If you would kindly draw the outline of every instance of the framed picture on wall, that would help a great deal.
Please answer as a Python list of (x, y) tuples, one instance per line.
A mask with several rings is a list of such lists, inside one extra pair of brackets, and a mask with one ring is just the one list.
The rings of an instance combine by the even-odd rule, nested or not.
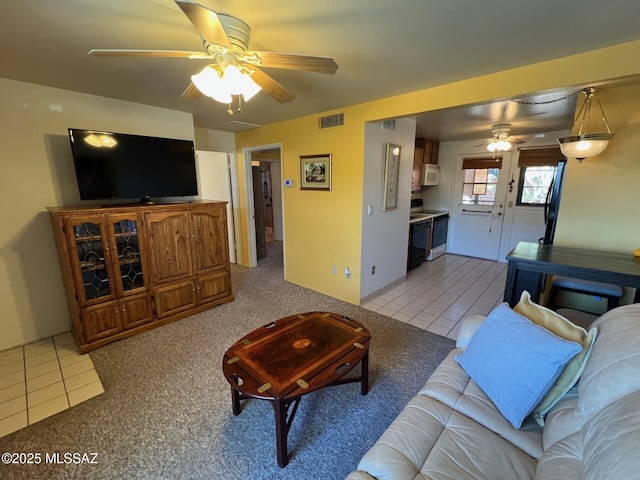
[(300, 190), (320, 190), (331, 191), (331, 154), (322, 154), (320, 155), (310, 155), (300, 156)]
[(399, 176), (400, 154), (401, 148), (400, 146), (388, 143), (385, 150), (383, 197), (383, 211), (392, 210), (397, 208), (397, 200), (399, 180)]

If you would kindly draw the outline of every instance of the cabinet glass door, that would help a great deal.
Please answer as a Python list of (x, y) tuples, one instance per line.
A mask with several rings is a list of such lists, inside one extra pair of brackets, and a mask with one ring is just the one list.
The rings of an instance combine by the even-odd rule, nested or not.
[(138, 232), (138, 222), (135, 215), (128, 218), (121, 216), (111, 216), (110, 220), (113, 231), (114, 245), (112, 249), (117, 269), (117, 273), (120, 281), (118, 287), (122, 289), (122, 293), (130, 292), (144, 287), (144, 276), (140, 248)]
[(102, 299), (111, 295), (111, 287), (105, 255), (104, 234), (101, 222), (97, 219), (90, 221), (77, 220), (71, 220), (71, 240), (75, 243), (76, 255), (73, 262), (79, 271), (79, 279), (84, 294), (85, 300)]

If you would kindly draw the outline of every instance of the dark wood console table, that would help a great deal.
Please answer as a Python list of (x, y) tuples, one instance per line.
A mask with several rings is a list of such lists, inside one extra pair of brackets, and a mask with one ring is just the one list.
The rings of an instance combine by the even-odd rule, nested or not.
[(538, 301), (543, 286), (542, 281), (545, 274), (559, 275), (636, 288), (634, 303), (640, 302), (640, 258), (634, 257), (633, 253), (628, 254), (524, 242), (520, 242), (507, 256), (508, 266), (504, 296), (504, 300), (512, 307), (518, 303), (523, 290), (527, 290), (535, 301)]

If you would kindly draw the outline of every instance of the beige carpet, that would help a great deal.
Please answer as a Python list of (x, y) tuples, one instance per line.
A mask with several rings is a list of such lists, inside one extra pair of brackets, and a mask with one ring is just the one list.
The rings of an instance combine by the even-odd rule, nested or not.
[[(453, 347), (453, 341), (375, 313), (283, 281), (281, 243), (269, 243), (268, 256), (255, 269), (233, 266), (232, 280), (236, 301), (137, 336), (111, 344), (90, 354), (105, 389), (105, 393), (61, 413), (0, 439), (0, 452), (39, 453), (41, 458), (40, 464), (0, 466), (0, 476), (4, 479), (20, 478), (163, 479), (342, 479), (355, 468), (360, 458), (425, 382), (435, 367)], [(290, 464), (282, 470), (276, 464), (273, 410), (268, 402), (253, 400), (244, 403), (242, 413), (235, 418), (231, 411), (229, 386), (220, 371), (224, 351), (236, 340), (254, 328), (289, 314), (314, 310), (334, 311), (350, 316), (366, 325), (373, 335), (370, 353), (370, 394), (360, 396), (358, 384), (341, 385), (321, 390), (303, 397), (289, 436)], [(47, 454), (97, 453), (96, 464), (57, 464), (44, 462)]]

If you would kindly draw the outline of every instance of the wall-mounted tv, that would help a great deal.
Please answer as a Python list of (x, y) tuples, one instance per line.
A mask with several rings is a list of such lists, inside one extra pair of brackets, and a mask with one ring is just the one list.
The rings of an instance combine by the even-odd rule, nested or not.
[(192, 196), (198, 193), (197, 187), (194, 143), (190, 140), (172, 139), (68, 128), (80, 197), (82, 200), (105, 199), (140, 199), (145, 202), (164, 197)]

